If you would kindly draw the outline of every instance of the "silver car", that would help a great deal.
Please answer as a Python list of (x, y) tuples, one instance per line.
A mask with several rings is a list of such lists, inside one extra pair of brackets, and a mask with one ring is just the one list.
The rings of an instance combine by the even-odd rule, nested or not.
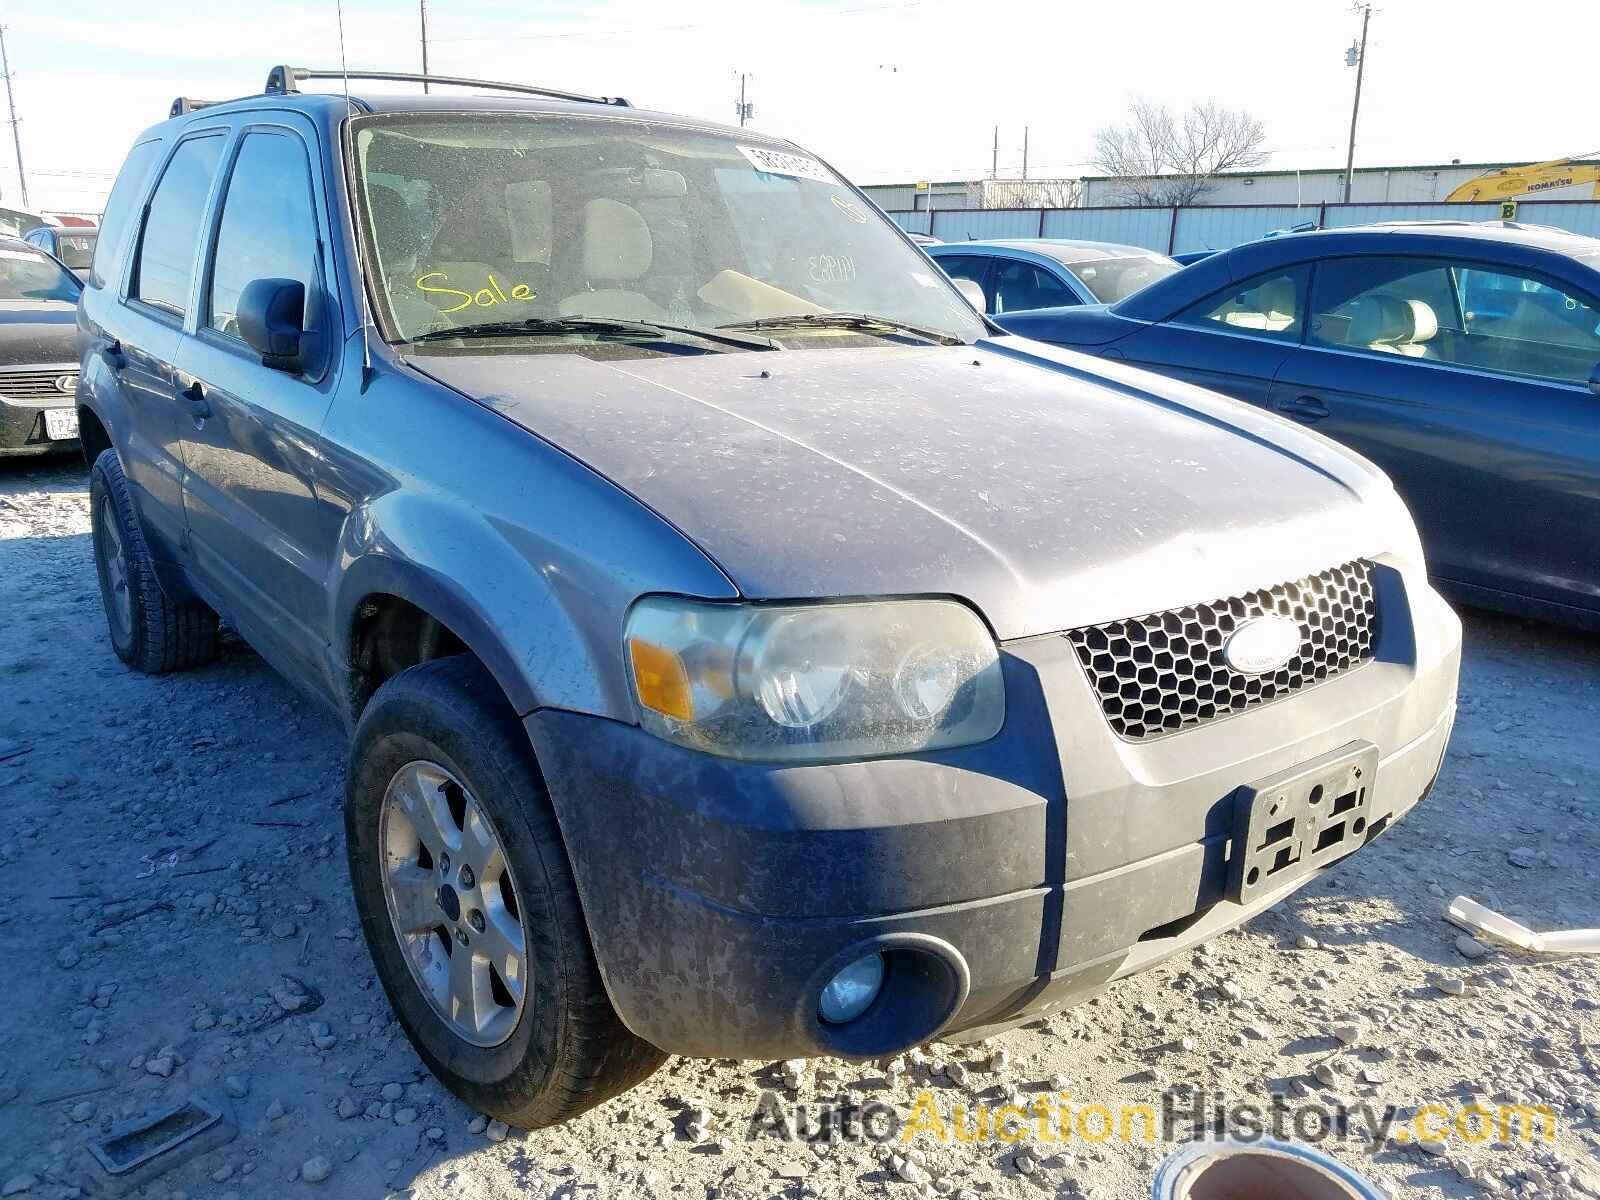
[(113, 649), (137, 670), (192, 668), (213, 657), (219, 619), (352, 729), (345, 816), (350, 870), (370, 954), (400, 1021), (427, 1065), (475, 1107), (530, 1128), (566, 1119), (642, 1079), (668, 1055), (877, 1057), (936, 1039), (975, 1038), (1083, 997), (1259, 913), (1380, 834), (1429, 791), (1455, 714), (1459, 623), (1428, 584), (1413, 522), (1381, 472), (1314, 434), (1200, 390), (1000, 334), (848, 181), (792, 143), (596, 98), (300, 95), (307, 72), (278, 68), (265, 94), (187, 112), (142, 135), (113, 191), (80, 313), (82, 437), (91, 472), (94, 542)]

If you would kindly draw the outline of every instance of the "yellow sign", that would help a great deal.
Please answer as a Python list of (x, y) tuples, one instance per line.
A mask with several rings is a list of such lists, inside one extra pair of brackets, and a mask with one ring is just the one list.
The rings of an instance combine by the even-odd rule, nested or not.
[(484, 286), (473, 291), (430, 285), (427, 281), (437, 279), (448, 282), (448, 276), (443, 272), (431, 272), (419, 276), (416, 281), (417, 289), (426, 295), (451, 297), (458, 302), (446, 308), (434, 301), (444, 314), (454, 313), (470, 307), (486, 308), (513, 302), (527, 302), (537, 298), (534, 290), (525, 283), (512, 284), (508, 294), (493, 274), (487, 275)]
[(1500, 207), (1500, 220), (1508, 222), (1513, 222), (1517, 220), (1518, 202), (1513, 200), (1503, 202)]
[(917, 181), (915, 185), (915, 190), (919, 192), (925, 192), (930, 190), (931, 186), (930, 181)]

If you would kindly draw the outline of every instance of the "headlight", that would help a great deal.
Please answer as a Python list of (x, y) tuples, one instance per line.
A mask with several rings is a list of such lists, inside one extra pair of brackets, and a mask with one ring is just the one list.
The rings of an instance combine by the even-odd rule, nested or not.
[(733, 758), (790, 761), (886, 756), (978, 743), (998, 734), (1004, 719), (1004, 693), (996, 643), (974, 612), (951, 600), (908, 600), (801, 605), (726, 604), (654, 596), (636, 603), (627, 621), (626, 646), (643, 728), (667, 740)]
[(1425, 567), (1424, 552), (1415, 522), (1405, 503), (1391, 486), (1378, 496), (1367, 501), (1380, 514), (1381, 536), (1387, 539), (1386, 548), (1402, 561)]

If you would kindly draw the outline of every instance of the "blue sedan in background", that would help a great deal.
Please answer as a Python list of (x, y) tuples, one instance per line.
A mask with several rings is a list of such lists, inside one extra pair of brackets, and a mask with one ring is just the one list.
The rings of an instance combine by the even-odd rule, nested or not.
[(986, 298), (985, 312), (992, 316), (1049, 307), (1117, 302), (1181, 268), (1171, 258), (1139, 247), (1101, 242), (1052, 239), (1021, 239), (948, 243), (923, 247), (952, 279), (969, 279), (982, 289)]
[(1556, 230), (1497, 224), (1439, 223), (1377, 226), (1296, 234), (1250, 243), (1205, 259), (1113, 305), (994, 314), (1001, 326), (1019, 335), (1139, 366), (1214, 389), (1309, 425), (1363, 454), (1388, 472), (1419, 523), (1431, 571), (1441, 585), (1466, 602), (1600, 630), (1600, 241)]

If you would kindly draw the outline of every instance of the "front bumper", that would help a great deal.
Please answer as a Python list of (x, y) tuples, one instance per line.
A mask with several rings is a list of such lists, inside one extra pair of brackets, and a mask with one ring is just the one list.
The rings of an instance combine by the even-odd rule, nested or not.
[[(1425, 582), (1381, 563), (1375, 575), (1383, 619), (1375, 661), (1286, 699), (1147, 744), (1126, 743), (1112, 733), (1065, 636), (1039, 637), (1004, 647), (1008, 712), (1003, 732), (984, 746), (907, 758), (802, 767), (736, 762), (669, 745), (629, 725), (545, 709), (526, 719), (565, 834), (603, 979), (621, 1019), (640, 1037), (672, 1053), (709, 1057), (777, 1058), (811, 1054), (874, 1055), (941, 1037), (978, 1034), (1077, 999), (1247, 919), (1317, 876), (1316, 872), (1244, 905), (1225, 899), (1235, 793), (1242, 786), (1360, 740), (1380, 747), (1368, 841), (1415, 805), (1437, 774), (1453, 723), (1460, 642), (1459, 620)], [(816, 1015), (818, 993), (834, 969), (872, 948), (941, 967), (924, 978), (903, 970), (905, 988), (939, 991), (935, 1000), (887, 990), (860, 1029), (823, 1024)]]
[(70, 409), (76, 404), (72, 395), (63, 395), (60, 399), (36, 400), (16, 398), (0, 395), (0, 456), (14, 456), (37, 455), (78, 450), (80, 444), (78, 439), (50, 439), (47, 434), (44, 415), (45, 409)]

